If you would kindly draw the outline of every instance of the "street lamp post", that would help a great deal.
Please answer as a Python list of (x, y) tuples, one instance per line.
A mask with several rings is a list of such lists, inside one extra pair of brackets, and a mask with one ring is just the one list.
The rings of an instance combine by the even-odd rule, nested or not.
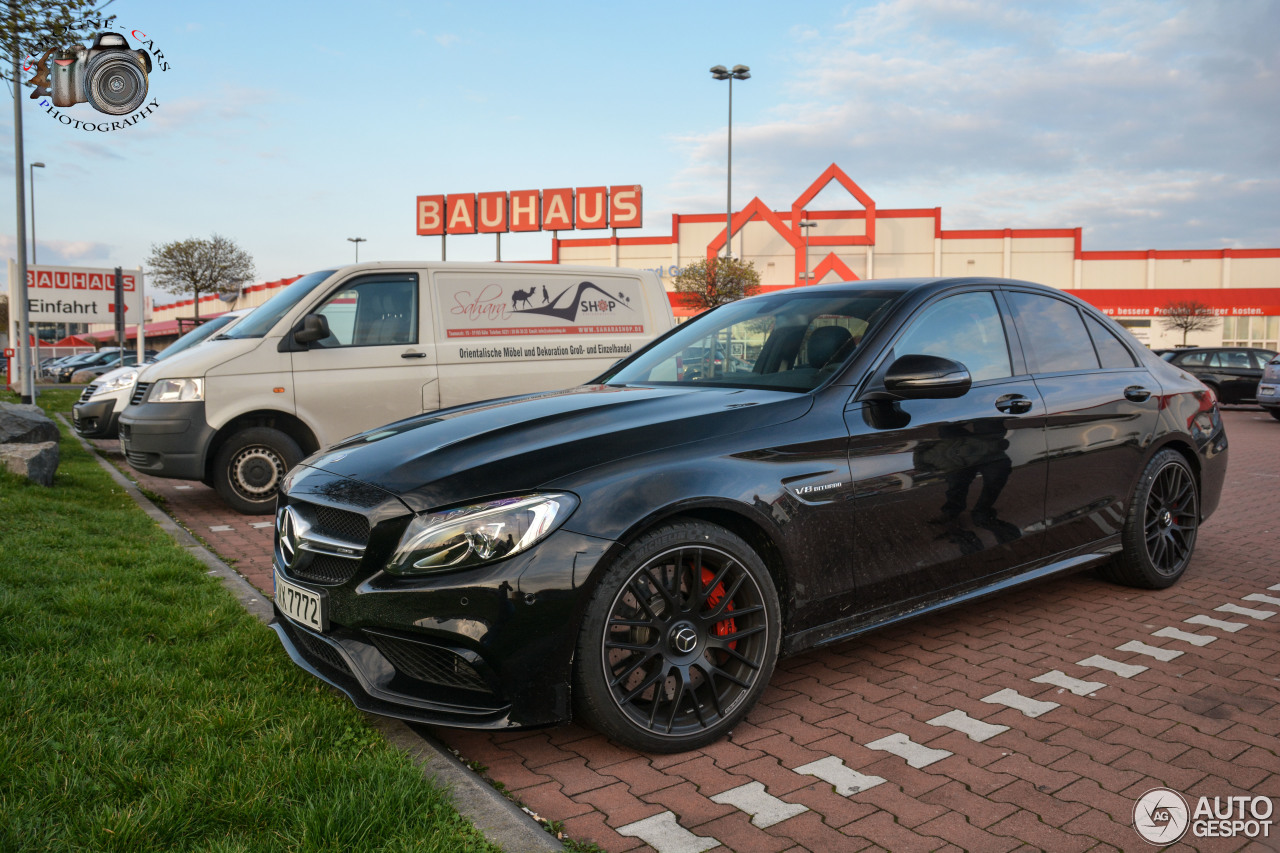
[(355, 243), (355, 262), (358, 263), (359, 259), (359, 244), (362, 242), (367, 242), (367, 238), (357, 237), (347, 238), (348, 241)]
[(817, 225), (816, 221), (805, 219), (799, 221), (798, 226), (804, 231), (805, 243), (805, 256), (804, 271), (801, 276), (807, 283), (811, 278), (811, 274), (809, 270), (809, 229)]
[(731, 257), (732, 216), (732, 83), (734, 79), (745, 80), (750, 78), (749, 67), (744, 65), (735, 65), (731, 71), (720, 64), (711, 68), (710, 72), (715, 80), (729, 80), (728, 119), (728, 150), (727, 173), (727, 219), (725, 253), (726, 260)]
[[(45, 168), (45, 164), (41, 162), (34, 162), (29, 165), (29, 179), (31, 198), (32, 259), (32, 266), (37, 265), (36, 218), (34, 179), (34, 168)], [(36, 329), (34, 335), (33, 375), (38, 374), (40, 361), (39, 344), (39, 330)]]

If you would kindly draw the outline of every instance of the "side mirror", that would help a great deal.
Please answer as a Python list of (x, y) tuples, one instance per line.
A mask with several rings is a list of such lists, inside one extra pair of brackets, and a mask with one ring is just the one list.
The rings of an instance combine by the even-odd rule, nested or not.
[(971, 375), (964, 365), (954, 360), (928, 355), (908, 354), (897, 359), (889, 367), (884, 377), (885, 392), (898, 399), (945, 399), (961, 397), (970, 390), (972, 383)]
[(307, 314), (295, 329), (293, 335), (294, 341), (298, 344), (305, 346), (330, 336), (330, 331), (326, 317), (319, 314)]

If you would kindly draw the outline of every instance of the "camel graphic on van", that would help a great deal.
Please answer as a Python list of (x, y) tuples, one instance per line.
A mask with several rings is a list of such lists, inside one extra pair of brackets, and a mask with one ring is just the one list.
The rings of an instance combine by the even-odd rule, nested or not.
[[(612, 294), (590, 281), (581, 281), (575, 286), (571, 285), (563, 290), (546, 304), (532, 307), (529, 299), (535, 294), (535, 288), (514, 291), (512, 297), (513, 312), (521, 314), (529, 313), (551, 316), (567, 322), (575, 322), (580, 311), (584, 313), (597, 312), (610, 312), (619, 307), (634, 310), (630, 304), (630, 297), (622, 293)], [(519, 303), (530, 307), (515, 309)]]

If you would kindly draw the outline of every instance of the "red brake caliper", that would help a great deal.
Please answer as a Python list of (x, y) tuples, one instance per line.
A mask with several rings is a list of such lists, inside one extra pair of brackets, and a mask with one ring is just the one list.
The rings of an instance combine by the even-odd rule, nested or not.
[[(715, 624), (713, 631), (718, 636), (728, 636), (736, 633), (736, 627), (734, 619), (730, 617)], [(707, 608), (714, 610), (725, 595), (724, 584), (720, 581), (707, 597)], [(701, 571), (701, 581), (704, 587), (713, 581), (715, 576), (710, 570), (704, 567)], [(729, 601), (725, 610), (731, 612), (733, 608), (733, 603)], [(729, 647), (736, 650), (736, 641), (731, 641)]]

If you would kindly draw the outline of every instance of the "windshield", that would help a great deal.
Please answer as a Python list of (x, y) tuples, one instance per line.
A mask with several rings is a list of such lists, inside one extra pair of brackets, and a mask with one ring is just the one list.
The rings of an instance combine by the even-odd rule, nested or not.
[(323, 270), (309, 274), (298, 279), (255, 310), (240, 323), (220, 337), (235, 339), (246, 338), (262, 338), (287, 314), (322, 282), (331, 276), (336, 270)]
[(834, 375), (855, 351), (866, 332), (899, 296), (896, 292), (868, 291), (801, 295), (791, 291), (728, 304), (684, 324), (675, 333), (638, 354), (635, 359), (602, 378), (608, 384), (708, 385), (810, 391)]
[(226, 328), (244, 315), (240, 314), (229, 313), (215, 317), (183, 335), (156, 356), (154, 361), (161, 361), (198, 344), (206, 340)]

